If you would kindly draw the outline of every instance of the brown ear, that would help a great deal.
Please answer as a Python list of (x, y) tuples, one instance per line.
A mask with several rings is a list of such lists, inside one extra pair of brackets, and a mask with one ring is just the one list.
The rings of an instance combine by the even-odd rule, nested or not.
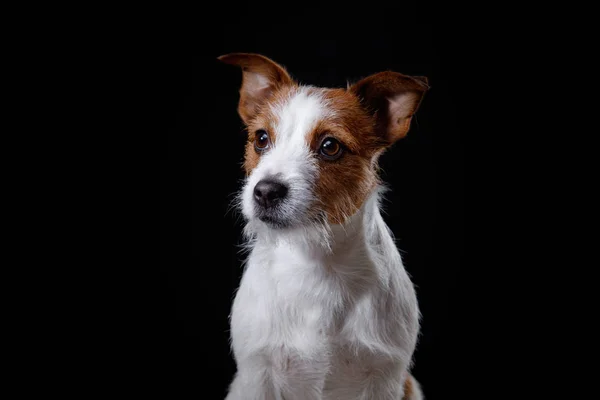
[(429, 89), (427, 77), (413, 77), (390, 71), (386, 71), (369, 76), (351, 86), (349, 90), (356, 94), (364, 105), (376, 118), (376, 128), (378, 133), (388, 145), (406, 136), (409, 130), (411, 121), (420, 104), (424, 94)]
[(232, 53), (218, 57), (219, 60), (228, 64), (236, 65), (241, 67), (243, 72), (242, 84), (240, 90), (240, 99), (238, 107), (238, 111), (243, 121), (247, 124), (258, 112), (260, 107), (273, 92), (277, 88), (284, 85), (289, 85), (293, 84), (293, 80), (283, 67), (266, 57), (258, 54), (246, 53)]

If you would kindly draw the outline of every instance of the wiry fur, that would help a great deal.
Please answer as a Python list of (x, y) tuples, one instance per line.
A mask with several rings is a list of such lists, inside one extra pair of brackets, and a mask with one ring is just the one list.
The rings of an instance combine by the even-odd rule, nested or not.
[(328, 246), (322, 246), (323, 237), (319, 229), (299, 228), (275, 234), (266, 226), (254, 232), (252, 249), (241, 284), (236, 296), (231, 314), (232, 344), (238, 368), (228, 399), (276, 399), (278, 393), (286, 399), (402, 399), (404, 383), (418, 335), (418, 309), (414, 290), (406, 273), (392, 237), (379, 212), (379, 193), (375, 192), (358, 213), (351, 217), (346, 225), (329, 227)]
[[(261, 66), (265, 59), (253, 59), (243, 64), (286, 80), (286, 88), (275, 87), (260, 105), (243, 103), (241, 114), (251, 129), (267, 129), (271, 135), (271, 148), (257, 158), (251, 146), (247, 147), (247, 178), (237, 200), (246, 220), (245, 233), (250, 251), (231, 312), (231, 342), (238, 369), (225, 400), (317, 399), (364, 400), (420, 400), (423, 396), (419, 386), (409, 372), (419, 331), (419, 311), (414, 288), (403, 266), (401, 257), (391, 234), (380, 213), (380, 202), (383, 189), (376, 179), (377, 159), (384, 147), (365, 149), (376, 141), (376, 131), (359, 121), (368, 117), (351, 102), (357, 101), (346, 94), (299, 86), (290, 87), (283, 69), (274, 65)], [(317, 159), (313, 145), (323, 124), (358, 147), (342, 169)], [(262, 179), (276, 179), (289, 187), (288, 197), (272, 212), (275, 223), (261, 222), (259, 209), (253, 198), (253, 189)], [(252, 76), (253, 90), (258, 80), (261, 89), (269, 86), (269, 80)], [(261, 93), (254, 91), (243, 98), (258, 99)], [(328, 191), (322, 185), (332, 185), (334, 192)], [(342, 186), (336, 179), (345, 173)], [(245, 58), (237, 54), (236, 63)], [(358, 126), (362, 132), (350, 132)], [(348, 110), (359, 115), (347, 116)]]

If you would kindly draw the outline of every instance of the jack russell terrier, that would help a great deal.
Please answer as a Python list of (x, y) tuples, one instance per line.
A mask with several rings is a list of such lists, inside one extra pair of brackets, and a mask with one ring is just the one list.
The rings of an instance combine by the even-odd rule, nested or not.
[(407, 134), (413, 117), (429, 87), (426, 78), (386, 71), (369, 76), (343, 89), (307, 86), (297, 83), (282, 66), (260, 54), (234, 53), (218, 57), (222, 62), (240, 67), (243, 73), (238, 110), (248, 132), (244, 165), (247, 177), (236, 201), (246, 221), (244, 232), (250, 252), (230, 316), (232, 349), (237, 366), (236, 375), (229, 387), (226, 400), (330, 400), (416, 400), (424, 398), (420, 386), (409, 372), (419, 332), (420, 314), (414, 287), (405, 269), (391, 233), (380, 213), (380, 200), (384, 185), (378, 180), (377, 161), (381, 153)]

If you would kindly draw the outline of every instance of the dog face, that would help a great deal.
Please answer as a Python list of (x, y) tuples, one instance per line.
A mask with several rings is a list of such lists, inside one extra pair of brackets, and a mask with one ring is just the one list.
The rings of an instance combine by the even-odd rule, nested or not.
[(394, 72), (384, 72), (372, 75), (345, 89), (316, 88), (297, 84), (282, 66), (261, 55), (237, 53), (219, 57), (220, 61), (240, 66), (243, 72), (238, 111), (247, 128), (248, 135), (244, 165), (247, 177), (239, 199), (243, 214), (248, 221), (260, 221), (270, 228), (277, 229), (307, 226), (313, 224), (341, 224), (358, 210), (377, 184), (376, 166), (377, 158), (382, 152), (408, 132), (411, 120), (428, 88), (426, 77), (411, 77)]

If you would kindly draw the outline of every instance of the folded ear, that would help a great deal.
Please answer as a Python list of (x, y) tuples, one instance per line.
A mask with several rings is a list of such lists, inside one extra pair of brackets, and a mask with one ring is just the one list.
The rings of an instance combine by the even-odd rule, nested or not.
[(429, 89), (427, 77), (413, 77), (390, 71), (386, 71), (369, 76), (351, 86), (349, 90), (356, 94), (366, 108), (376, 119), (376, 131), (389, 146), (406, 135), (409, 130), (411, 121), (419, 106), (425, 92)]
[(283, 67), (266, 57), (258, 54), (246, 53), (232, 53), (217, 57), (220, 61), (241, 67), (243, 74), (242, 84), (240, 90), (240, 99), (238, 107), (238, 111), (243, 121), (247, 123), (257, 114), (261, 105), (267, 100), (274, 90), (283, 85), (289, 85), (293, 84), (293, 80)]

